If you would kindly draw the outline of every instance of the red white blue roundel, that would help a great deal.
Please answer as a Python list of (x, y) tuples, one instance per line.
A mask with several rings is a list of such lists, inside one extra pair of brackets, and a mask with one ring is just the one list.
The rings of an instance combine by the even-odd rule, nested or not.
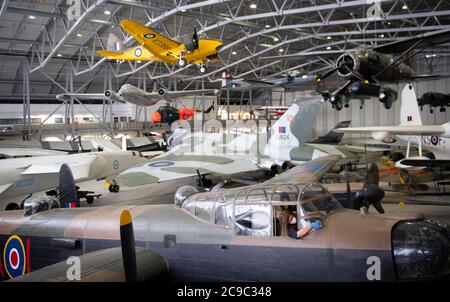
[(150, 167), (153, 167), (157, 168), (166, 167), (174, 165), (174, 162), (166, 160), (163, 160), (159, 161), (153, 162), (147, 165)]
[(433, 145), (437, 145), (439, 142), (439, 137), (435, 136), (431, 136), (431, 142)]
[(140, 57), (142, 54), (142, 49), (140, 48), (136, 48), (134, 52), (136, 57)]
[(25, 274), (26, 264), (26, 258), (25, 249), (22, 240), (16, 235), (12, 235), (7, 241), (4, 248), (3, 258), (5, 269), (10, 278), (14, 278)]

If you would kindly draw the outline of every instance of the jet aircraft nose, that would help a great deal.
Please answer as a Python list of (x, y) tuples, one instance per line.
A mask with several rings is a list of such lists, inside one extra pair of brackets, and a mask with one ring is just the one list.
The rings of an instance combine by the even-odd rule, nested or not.
[(450, 279), (450, 229), (448, 224), (442, 223), (428, 219), (426, 220), (403, 221), (394, 226), (392, 234), (392, 246), (396, 268), (397, 276), (400, 280), (423, 279), (441, 278), (446, 279)]

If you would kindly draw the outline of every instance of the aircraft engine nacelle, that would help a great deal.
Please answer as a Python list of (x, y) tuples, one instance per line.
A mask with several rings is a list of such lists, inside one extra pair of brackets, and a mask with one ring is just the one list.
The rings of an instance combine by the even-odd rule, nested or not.
[(375, 139), (378, 140), (383, 141), (388, 138), (390, 137), (390, 133), (386, 131), (374, 131), (376, 132), (371, 132), (371, 136)]
[(337, 71), (340, 76), (347, 77), (351, 77), (354, 75), (350, 72), (352, 71), (358, 71), (360, 67), (360, 63), (357, 57), (352, 54), (348, 53), (345, 53), (339, 57), (336, 62)]
[(106, 90), (104, 93), (105, 97), (110, 100), (112, 101), (121, 102), (119, 103), (124, 103), (124, 99), (123, 101), (122, 99), (119, 94), (118, 94), (114, 91), (110, 90)]
[(198, 50), (198, 41), (190, 37), (189, 38), (185, 37), (187, 38), (183, 38), (182, 41), (187, 51), (191, 52), (196, 50), (197, 48)]
[(448, 122), (442, 125), (444, 128), (444, 132), (441, 136), (441, 137), (450, 138), (450, 122)]
[(59, 199), (53, 196), (40, 196), (38, 197), (30, 197), (25, 200), (24, 203), (23, 207), (25, 211), (25, 216), (27, 216), (35, 214), (40, 212), (49, 210), (55, 208), (60, 208), (60, 204)]
[(267, 161), (260, 164), (258, 165), (265, 171), (266, 171), (270, 172), (274, 174), (278, 174), (288, 168), (288, 164), (287, 162), (275, 161)]
[(158, 91), (158, 95), (163, 96), (167, 93), (166, 92), (164, 89), (160, 88), (161, 89), (158, 89), (157, 93)]
[(423, 156), (414, 156), (416, 157), (411, 157), (402, 159), (398, 161), (395, 163), (395, 167), (399, 169), (409, 169), (413, 168), (416, 169), (421, 170), (426, 168), (426, 166), (413, 166), (407, 165), (402, 162), (405, 160), (427, 160), (430, 158)]

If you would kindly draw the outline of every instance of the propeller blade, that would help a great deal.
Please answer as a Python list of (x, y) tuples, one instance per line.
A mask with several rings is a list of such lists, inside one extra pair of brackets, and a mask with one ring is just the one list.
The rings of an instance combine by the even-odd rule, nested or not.
[(125, 277), (127, 282), (137, 282), (137, 267), (136, 260), (135, 243), (133, 227), (131, 214), (128, 210), (124, 210), (121, 214), (120, 219), (120, 236)]
[(343, 65), (344, 68), (354, 76), (364, 83), (368, 81), (369, 80), (367, 80), (358, 72), (351, 69), (346, 65)]
[(193, 40), (196, 47), (197, 49), (199, 45), (199, 41), (197, 33), (195, 26), (194, 29)]
[(327, 78), (337, 71), (338, 69), (338, 67), (336, 67), (332, 69), (327, 72), (323, 75), (322, 76), (320, 75), (316, 78), (316, 82), (320, 82), (322, 80)]
[(379, 183), (379, 176), (378, 167), (376, 163), (372, 163), (367, 173), (368, 173), (368, 175), (367, 179), (369, 184), (377, 185), (378, 187)]

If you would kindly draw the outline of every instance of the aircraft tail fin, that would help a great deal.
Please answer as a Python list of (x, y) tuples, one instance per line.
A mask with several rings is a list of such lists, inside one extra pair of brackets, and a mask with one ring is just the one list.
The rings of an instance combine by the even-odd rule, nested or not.
[(122, 137), (122, 141), (121, 139), (122, 143), (121, 150), (123, 151), (127, 151), (127, 139), (126, 137)]
[(335, 129), (342, 128), (347, 128), (350, 126), (351, 122), (349, 119), (348, 121), (344, 121), (340, 122), (332, 129), (326, 134), (322, 136), (311, 142), (313, 143), (320, 144), (336, 144), (340, 143), (344, 135), (344, 133), (339, 133), (335, 131)]
[(402, 93), (402, 100), (400, 114), (400, 125), (422, 125), (422, 122), (419, 107), (417, 101), (417, 97), (413, 85), (409, 83), (404, 86)]
[(75, 208), (80, 207), (80, 205), (77, 194), (77, 190), (72, 172), (70, 168), (67, 164), (62, 164), (60, 169), (59, 176), (59, 181), (58, 194), (61, 207), (66, 208)]
[(270, 152), (277, 152), (278, 147), (301, 147), (305, 144), (307, 136), (309, 135), (313, 127), (322, 102), (322, 97), (316, 96), (294, 102), (290, 108), (283, 114), (271, 128), (271, 135), (268, 144), (271, 149)]

